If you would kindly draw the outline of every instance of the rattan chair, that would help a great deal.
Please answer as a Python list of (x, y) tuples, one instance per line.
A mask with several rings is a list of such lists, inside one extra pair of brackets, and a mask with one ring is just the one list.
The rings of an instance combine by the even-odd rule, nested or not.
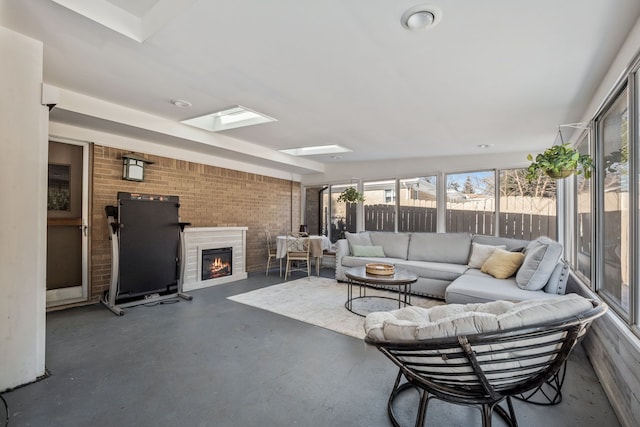
[[(586, 331), (591, 322), (606, 312), (607, 306), (599, 301), (591, 301), (592, 309), (580, 314), (547, 324), (541, 324), (495, 332), (444, 338), (394, 342), (365, 339), (367, 343), (374, 345), (400, 368), (388, 402), (388, 414), (394, 426), (400, 426), (394, 411), (394, 402), (405, 390), (418, 389), (420, 397), (415, 426), (424, 426), (429, 401), (434, 398), (456, 404), (477, 406), (481, 410), (483, 427), (491, 426), (492, 416), (494, 411), (510, 426), (518, 426), (511, 399), (536, 389), (553, 378), (563, 366), (573, 348)], [(508, 404), (506, 409), (499, 405), (504, 401)]]
[(308, 279), (311, 275), (310, 254), (310, 241), (309, 237), (303, 235), (303, 233), (291, 233), (286, 236), (287, 257), (285, 275), (285, 279), (286, 281), (292, 271), (306, 271)]
[[(277, 258), (277, 248), (274, 244), (269, 230), (265, 230), (267, 245), (268, 258), (267, 262), (266, 271), (266, 275), (270, 274), (269, 273), (271, 264), (271, 260)], [(279, 276), (282, 277), (282, 257), (279, 260)]]

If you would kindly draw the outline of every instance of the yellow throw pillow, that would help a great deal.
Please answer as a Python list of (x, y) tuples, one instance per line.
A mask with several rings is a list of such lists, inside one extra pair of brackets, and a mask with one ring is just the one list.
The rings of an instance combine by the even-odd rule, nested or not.
[(495, 277), (495, 278), (504, 279), (508, 278), (514, 275), (523, 262), (525, 255), (520, 252), (512, 252), (501, 249), (496, 249), (493, 253), (483, 264), (481, 268), (482, 272), (487, 273)]

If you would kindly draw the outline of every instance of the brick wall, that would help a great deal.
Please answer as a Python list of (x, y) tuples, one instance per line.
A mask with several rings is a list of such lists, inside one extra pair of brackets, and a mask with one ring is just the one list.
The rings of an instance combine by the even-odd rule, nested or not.
[(95, 145), (93, 151), (91, 240), (90, 295), (93, 300), (98, 299), (109, 286), (111, 262), (111, 244), (104, 207), (117, 204), (117, 192), (137, 192), (145, 194), (174, 195), (180, 198), (180, 221), (191, 223), (195, 227), (232, 226), (247, 226), (247, 272), (265, 271), (266, 263), (266, 242), (264, 230), (269, 229), (273, 235), (285, 233), (291, 230), (298, 230), (300, 223), (300, 184), (291, 181), (190, 162), (138, 153), (154, 163), (145, 167), (145, 182), (122, 181), (122, 150)]

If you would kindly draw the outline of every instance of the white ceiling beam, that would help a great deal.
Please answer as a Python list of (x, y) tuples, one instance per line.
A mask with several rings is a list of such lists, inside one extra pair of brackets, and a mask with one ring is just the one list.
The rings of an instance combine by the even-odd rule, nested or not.
[(323, 173), (325, 169), (325, 165), (316, 161), (288, 155), (260, 145), (219, 134), (199, 129), (171, 120), (119, 105), (61, 88), (59, 88), (59, 99), (56, 108), (136, 128), (196, 142), (229, 151), (287, 166), (293, 166), (313, 172)]
[(135, 15), (120, 8), (105, 0), (51, 0), (61, 5), (106, 27), (139, 42), (144, 41), (142, 30), (142, 19)]
[(159, 144), (137, 138), (133, 138), (57, 122), (51, 122), (49, 126), (50, 137), (81, 141), (92, 142), (103, 146), (164, 157), (239, 171), (297, 182), (301, 182), (301, 175), (272, 168), (265, 167), (212, 155), (197, 153), (178, 147)]

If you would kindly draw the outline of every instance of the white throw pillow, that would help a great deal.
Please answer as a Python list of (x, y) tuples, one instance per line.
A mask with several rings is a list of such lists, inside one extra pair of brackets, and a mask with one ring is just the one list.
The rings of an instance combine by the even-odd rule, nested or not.
[(480, 269), (484, 263), (493, 253), (498, 248), (502, 249), (506, 249), (506, 245), (502, 245), (496, 246), (490, 245), (480, 244), (473, 242), (472, 245), (471, 254), (468, 263), (468, 268), (475, 268)]

